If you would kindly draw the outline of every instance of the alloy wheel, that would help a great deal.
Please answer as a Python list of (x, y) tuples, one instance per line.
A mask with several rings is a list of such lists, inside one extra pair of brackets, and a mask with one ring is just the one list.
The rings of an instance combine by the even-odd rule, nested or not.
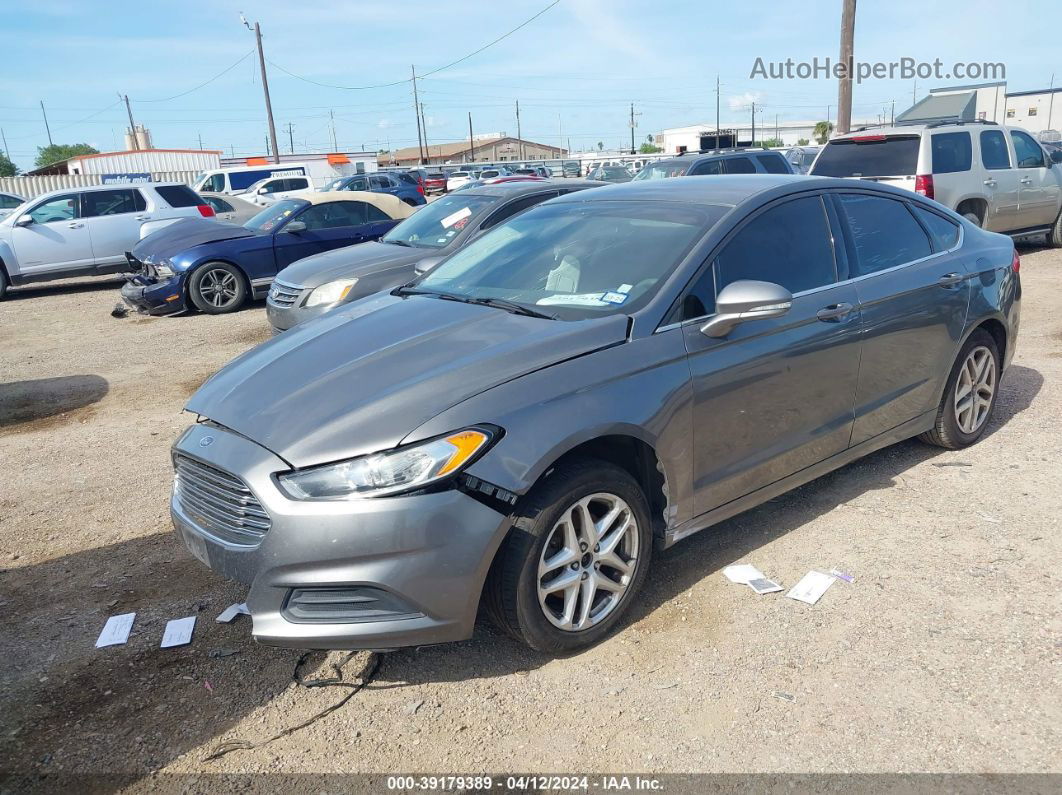
[(639, 544), (638, 528), (634, 513), (625, 501), (613, 494), (595, 493), (582, 498), (565, 510), (549, 532), (538, 566), (537, 587), (539, 603), (547, 619), (559, 629), (572, 632), (584, 630), (599, 623), (614, 611), (625, 596), (638, 564)]
[(972, 349), (963, 363), (955, 386), (954, 399), (954, 413), (957, 425), (963, 433), (971, 434), (977, 431), (985, 422), (991, 408), (997, 384), (995, 356), (987, 347), (979, 346)]
[(199, 291), (204, 300), (216, 308), (222, 308), (232, 303), (238, 295), (238, 286), (237, 277), (227, 270), (218, 268), (207, 271), (199, 282)]

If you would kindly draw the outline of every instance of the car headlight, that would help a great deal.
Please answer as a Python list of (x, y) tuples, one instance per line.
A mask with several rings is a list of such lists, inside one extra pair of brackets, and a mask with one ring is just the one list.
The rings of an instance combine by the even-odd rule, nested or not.
[(157, 278), (165, 280), (174, 277), (173, 263), (168, 259), (163, 259), (152, 265)]
[(327, 304), (334, 304), (345, 299), (358, 280), (357, 278), (332, 281), (313, 289), (305, 305), (309, 307)]
[(347, 500), (388, 495), (425, 486), (453, 475), (485, 451), (495, 435), (490, 429), (477, 427), (455, 432), (446, 436), (396, 449), (302, 471), (279, 475), (276, 480), (287, 495), (295, 500)]

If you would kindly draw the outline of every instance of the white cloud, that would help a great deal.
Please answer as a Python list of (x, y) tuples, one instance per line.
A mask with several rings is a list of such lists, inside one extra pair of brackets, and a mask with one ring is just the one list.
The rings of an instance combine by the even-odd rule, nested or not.
[(383, 118), (378, 121), (377, 126), (380, 129), (387, 129), (391, 127), (393, 123), (390, 119)]
[(730, 96), (727, 100), (728, 106), (731, 111), (743, 110), (748, 108), (754, 102), (760, 102), (762, 94), (755, 92), (747, 92), (743, 94)]

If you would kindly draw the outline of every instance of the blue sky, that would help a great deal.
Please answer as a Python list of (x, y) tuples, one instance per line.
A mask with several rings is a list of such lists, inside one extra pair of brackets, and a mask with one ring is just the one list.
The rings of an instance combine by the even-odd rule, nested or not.
[[(319, 83), (357, 87), (406, 80), (412, 63), (424, 73), (470, 53), (545, 8), (551, 0), (355, 2), (301, 0), (213, 0), (208, 3), (107, 0), (5, 1), (0, 43), (6, 65), (0, 73), (0, 122), (13, 160), (24, 169), (32, 166), (37, 147), (47, 142), (37, 102), (44, 100), (55, 142), (88, 142), (103, 151), (120, 149), (126, 117), (117, 92), (129, 94), (136, 122), (148, 125), (159, 148), (206, 147), (243, 155), (264, 153), (266, 126), (256, 60), (250, 56), (206, 86), (166, 102), (220, 73), (254, 48), (253, 36), (239, 22), (239, 11), (262, 24), (267, 58), (286, 70)], [(834, 80), (769, 81), (749, 78), (756, 57), (777, 61), (837, 57), (840, 0), (814, 0), (782, 4), (638, 2), (631, 0), (563, 0), (541, 17), (494, 47), (419, 83), (430, 143), (465, 138), (470, 110), (476, 132), (515, 131), (514, 101), (520, 99), (523, 137), (580, 149), (629, 142), (629, 104), (635, 102), (638, 140), (662, 128), (715, 120), (715, 75), (720, 75), (723, 121), (747, 121), (752, 100), (763, 110), (756, 123), (771, 126), (775, 120), (821, 119), (837, 100)], [(861, 60), (989, 61), (1006, 63), (1009, 89), (1026, 90), (1062, 83), (1062, 49), (1047, 29), (1058, 22), (1053, 1), (1014, 2), (1001, 14), (999, 3), (977, 0), (862, 0), (856, 23), (856, 56)], [(317, 86), (269, 66), (269, 78), (282, 152), (288, 150), (287, 124), (293, 124), (296, 149), (331, 150), (330, 110), (340, 150), (416, 145), (410, 84), (356, 91)], [(854, 117), (872, 119), (895, 99), (897, 113), (911, 103), (912, 81), (877, 80), (854, 87)], [(1045, 20), (1045, 24), (1004, 25), (1007, 20)]]

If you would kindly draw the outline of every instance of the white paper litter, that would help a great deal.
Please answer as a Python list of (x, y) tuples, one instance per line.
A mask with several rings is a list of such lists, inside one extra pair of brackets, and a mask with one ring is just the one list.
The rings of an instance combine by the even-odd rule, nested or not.
[(735, 564), (723, 568), (723, 574), (732, 582), (740, 584), (748, 584), (750, 580), (763, 579), (765, 575), (759, 571), (756, 567), (750, 564)]
[(191, 642), (193, 632), (196, 620), (195, 615), (168, 621), (163, 636), (160, 648), (168, 648), (187, 644)]
[(236, 603), (229, 606), (218, 615), (216, 619), (216, 623), (230, 623), (239, 615), (251, 615), (246, 603)]
[(832, 584), (836, 581), (833, 576), (816, 571), (809, 571), (785, 596), (810, 604), (814, 605)]
[(758, 578), (750, 580), (747, 584), (758, 594), (764, 594), (782, 591), (783, 587), (779, 584), (767, 578)]
[(96, 648), (122, 644), (126, 644), (137, 613), (133, 612), (109, 617), (95, 644)]

